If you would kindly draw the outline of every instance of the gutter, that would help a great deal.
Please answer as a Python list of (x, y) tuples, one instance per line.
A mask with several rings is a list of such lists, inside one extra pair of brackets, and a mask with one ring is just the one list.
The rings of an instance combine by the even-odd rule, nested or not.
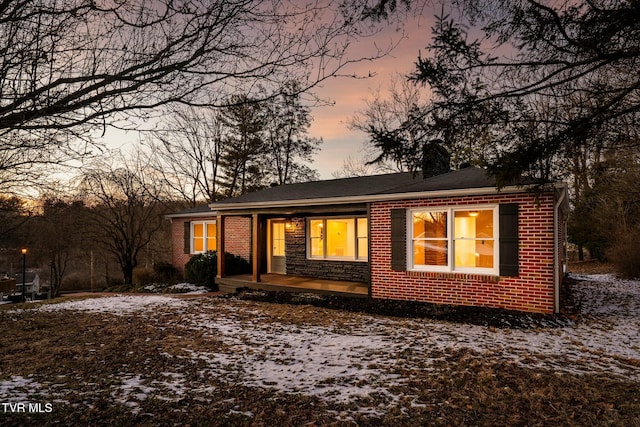
[(215, 216), (217, 212), (213, 211), (205, 211), (207, 212), (185, 213), (180, 213), (168, 214), (163, 216), (167, 219), (180, 218), (191, 218), (208, 217)]
[[(559, 313), (560, 309), (560, 273), (559, 271), (560, 263), (558, 246), (559, 242), (559, 233), (558, 228), (559, 214), (559, 210), (566, 197), (567, 193), (566, 187), (561, 187), (560, 195), (554, 207), (554, 313)], [(565, 237), (566, 239), (566, 232)]]

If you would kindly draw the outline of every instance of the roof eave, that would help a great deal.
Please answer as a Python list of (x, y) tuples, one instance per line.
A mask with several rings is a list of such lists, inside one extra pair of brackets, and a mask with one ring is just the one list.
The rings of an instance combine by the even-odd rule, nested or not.
[(204, 217), (208, 217), (215, 216), (216, 212), (212, 210), (211, 211), (201, 212), (185, 213), (181, 213), (167, 214), (163, 216), (168, 219), (179, 218), (189, 218)]

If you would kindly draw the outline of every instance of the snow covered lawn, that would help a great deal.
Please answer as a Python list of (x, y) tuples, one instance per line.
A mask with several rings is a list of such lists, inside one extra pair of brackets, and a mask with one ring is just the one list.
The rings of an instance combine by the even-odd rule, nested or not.
[(168, 296), (114, 296), (40, 305), (24, 309), (3, 306), (0, 310), (3, 334), (0, 340), (0, 403), (40, 403), (44, 411), (20, 413), (0, 409), (0, 423), (51, 422), (62, 419), (76, 423), (127, 422), (144, 423), (210, 423), (216, 425), (278, 425), (327, 424), (420, 425), (595, 424), (631, 425), (640, 423), (640, 282), (619, 280), (607, 275), (575, 276), (580, 282), (573, 291), (581, 313), (577, 320), (564, 326), (521, 329), (488, 327), (420, 319), (403, 319), (319, 308), (215, 298), (180, 299)]

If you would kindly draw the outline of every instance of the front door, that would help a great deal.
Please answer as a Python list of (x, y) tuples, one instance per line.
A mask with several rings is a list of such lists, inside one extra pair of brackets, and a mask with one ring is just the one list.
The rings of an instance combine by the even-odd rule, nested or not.
[(285, 220), (269, 220), (269, 228), (270, 252), (269, 257), (269, 273), (286, 274), (285, 236)]

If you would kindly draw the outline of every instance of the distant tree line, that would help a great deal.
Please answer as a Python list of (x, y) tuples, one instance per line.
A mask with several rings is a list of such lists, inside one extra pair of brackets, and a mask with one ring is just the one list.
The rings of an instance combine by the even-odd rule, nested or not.
[(57, 295), (65, 282), (68, 287), (86, 289), (133, 283), (135, 269), (143, 268), (151, 269), (156, 265), (170, 262), (171, 251), (170, 224), (163, 215), (182, 207), (182, 203), (166, 199), (159, 191), (159, 187), (149, 182), (154, 178), (143, 170), (134, 170), (128, 165), (88, 170), (73, 193), (52, 192), (43, 194), (38, 200), (27, 200), (15, 198), (1, 198), (0, 203), (3, 207), (0, 213), (0, 221), (17, 225), (13, 227), (2, 226), (4, 233), (0, 255), (0, 271), (16, 273), (21, 265), (20, 247), (28, 248), (27, 267), (38, 269), (42, 278), (48, 283), (53, 295)]
[(176, 108), (146, 140), (151, 164), (167, 185), (167, 189), (191, 205), (204, 202), (212, 202), (270, 186), (317, 179), (318, 173), (309, 167), (323, 140), (308, 135), (311, 119), (310, 108), (301, 102), (297, 83), (290, 82), (270, 96), (264, 95), (260, 98), (254, 98), (244, 95), (230, 97), (228, 106), (213, 109), (195, 108)]

